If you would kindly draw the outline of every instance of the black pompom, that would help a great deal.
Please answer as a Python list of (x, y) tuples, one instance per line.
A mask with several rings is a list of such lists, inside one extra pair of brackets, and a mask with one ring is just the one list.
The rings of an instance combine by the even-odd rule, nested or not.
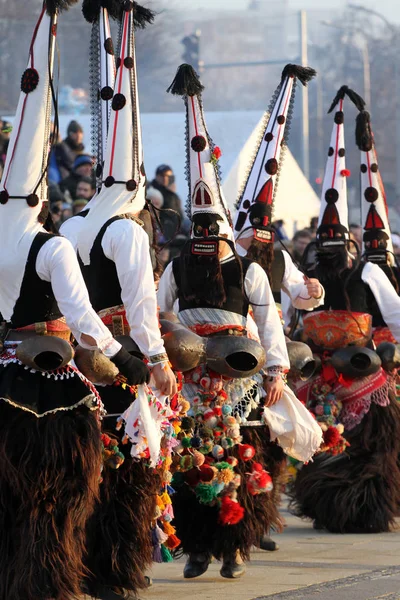
[(356, 144), (361, 151), (367, 152), (371, 150), (373, 146), (373, 140), (371, 128), (370, 123), (370, 116), (368, 112), (363, 110), (358, 113), (356, 120), (356, 128), (355, 132)]
[(329, 157), (333, 155), (334, 154), (334, 150), (333, 147), (329, 147), (328, 154)]
[(109, 17), (116, 20), (120, 19), (122, 12), (122, 4), (121, 0), (83, 0), (82, 8), (82, 12), (84, 17), (88, 22), (93, 23), (99, 19), (100, 9), (103, 8), (107, 9)]
[(366, 173), (368, 169), (367, 170), (367, 165), (365, 164), (361, 164), (360, 169), (362, 173)]
[(245, 209), (249, 209), (251, 204), (251, 202), (247, 199), (243, 201), (242, 207)]
[(126, 189), (129, 191), (133, 191), (137, 188), (137, 184), (135, 180), (133, 179), (131, 179), (126, 182)]
[(104, 47), (106, 52), (110, 55), (114, 56), (115, 53), (112, 38), (107, 38), (104, 43)]
[(125, 107), (126, 101), (126, 99), (124, 95), (120, 93), (118, 93), (114, 95), (112, 102), (112, 108), (114, 111), (118, 111)]
[(265, 169), (268, 174), (271, 175), (271, 176), (276, 174), (278, 169), (278, 163), (276, 159), (274, 158), (270, 158), (265, 165)]
[(339, 194), (337, 190), (335, 188), (331, 188), (325, 191), (325, 199), (328, 204), (335, 204), (339, 198)]
[(344, 115), (343, 111), (337, 111), (335, 114), (334, 118), (334, 122), (339, 125), (343, 124), (344, 120)]
[(53, 16), (58, 12), (59, 13), (68, 10), (72, 6), (77, 3), (78, 0), (45, 0), (46, 11), (48, 15)]
[(265, 139), (266, 142), (269, 142), (273, 140), (274, 136), (272, 132), (267, 132), (264, 139)]
[(365, 101), (357, 93), (352, 90), (346, 85), (343, 85), (338, 91), (328, 111), (330, 114), (339, 102), (341, 100), (347, 95), (350, 100), (354, 103), (358, 110), (363, 110), (365, 106)]
[(344, 157), (345, 155), (345, 148), (340, 148), (338, 151), (338, 156), (340, 157)]
[(378, 167), (377, 163), (372, 163), (370, 167), (371, 171), (372, 172), (374, 173), (378, 172)]
[(4, 190), (0, 192), (0, 204), (4, 205), (5, 204), (7, 203), (9, 199), (9, 195), (7, 191), (5, 190)]
[(27, 68), (24, 72), (21, 79), (21, 91), (27, 94), (35, 90), (39, 82), (39, 74), (36, 69), (32, 68)]
[(124, 66), (128, 69), (132, 69), (134, 65), (134, 61), (132, 57), (125, 57), (124, 62)]
[(185, 95), (190, 96), (200, 95), (204, 89), (204, 87), (201, 83), (197, 74), (191, 65), (186, 64), (182, 64), (178, 69), (173, 81), (166, 91), (174, 95), (185, 96)]
[(206, 148), (207, 142), (204, 136), (198, 135), (197, 135), (192, 138), (191, 142), (191, 146), (194, 151), (198, 153), (202, 152)]
[(104, 184), (104, 186), (107, 188), (111, 187), (115, 182), (115, 178), (111, 176), (109, 176), (105, 179)]
[(305, 86), (317, 74), (315, 70), (311, 68), (293, 64), (287, 64), (283, 69), (281, 78), (282, 80), (286, 77), (290, 76), (295, 77)]
[(369, 187), (365, 189), (364, 194), (365, 199), (369, 202), (375, 202), (378, 198), (379, 194), (377, 189), (373, 187)]
[(32, 208), (37, 206), (39, 203), (39, 198), (36, 194), (32, 193), (33, 194), (29, 194), (26, 198), (26, 201), (28, 205), (28, 206), (32, 207)]
[(107, 101), (111, 100), (113, 96), (113, 90), (110, 86), (107, 86), (103, 87), (100, 93), (100, 96), (102, 100)]
[(285, 116), (281, 115), (280, 114), (277, 118), (277, 121), (279, 125), (283, 125), (284, 124), (286, 119), (285, 120)]

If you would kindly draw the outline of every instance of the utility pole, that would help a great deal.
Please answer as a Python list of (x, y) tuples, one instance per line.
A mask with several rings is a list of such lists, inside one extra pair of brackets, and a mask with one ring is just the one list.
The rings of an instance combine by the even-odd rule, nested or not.
[[(309, 180), (310, 174), (309, 149), (309, 115), (308, 92), (307, 86), (302, 86), (301, 106), (302, 126), (302, 136), (301, 159), (301, 166), (306, 178)], [(300, 64), (303, 66), (308, 66), (308, 55), (307, 48), (308, 44), (307, 33), (307, 14), (305, 10), (301, 10), (299, 13), (300, 45)]]

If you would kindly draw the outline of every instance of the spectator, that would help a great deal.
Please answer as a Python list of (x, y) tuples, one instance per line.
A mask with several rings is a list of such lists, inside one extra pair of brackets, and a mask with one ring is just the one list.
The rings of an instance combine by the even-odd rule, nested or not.
[[(155, 178), (151, 183), (151, 186), (160, 192), (163, 197), (163, 209), (171, 209), (177, 212), (182, 220), (183, 217), (180, 198), (173, 189), (175, 185), (175, 177), (170, 166), (163, 164), (156, 169)], [(178, 218), (172, 214), (165, 211), (160, 213), (160, 219), (163, 231), (163, 235), (166, 242), (171, 239), (177, 234)]]
[(56, 203), (60, 203), (60, 207), (63, 202), (65, 202), (65, 197), (59, 186), (55, 183), (53, 182), (49, 182), (49, 201), (51, 206)]
[(79, 182), (83, 180), (83, 178), (92, 178), (94, 187), (93, 163), (92, 156), (85, 154), (80, 154), (75, 159), (71, 174), (61, 181), (60, 186), (61, 191), (65, 192), (68, 191), (72, 201), (77, 199), (77, 186)]
[(81, 126), (77, 121), (74, 120), (69, 123), (67, 130), (67, 137), (61, 142), (54, 147), (54, 153), (56, 161), (60, 174), (60, 179), (62, 180), (69, 176), (72, 172), (76, 157), (84, 152), (83, 137), (83, 130)]
[(74, 216), (84, 210), (89, 200), (85, 198), (79, 197), (73, 202), (72, 211)]
[(352, 239), (357, 243), (359, 251), (362, 252), (362, 243), (363, 231), (361, 226), (353, 223), (354, 224), (350, 224), (349, 228), (350, 234), (350, 238)]
[(308, 229), (308, 230), (314, 238), (315, 237), (318, 226), (319, 217), (317, 216), (315, 216), (310, 219), (310, 225)]
[(273, 222), (272, 225), (274, 227), (276, 234), (277, 238), (283, 241), (285, 241), (289, 240), (284, 228), (285, 222), (281, 219)]
[(94, 180), (90, 177), (83, 176), (78, 183), (76, 189), (76, 193), (77, 199), (83, 199), (90, 200), (93, 196), (95, 192), (95, 185)]
[(303, 255), (305, 250), (308, 245), (313, 239), (311, 233), (307, 230), (298, 230), (295, 234), (293, 238), (292, 243), (293, 248), (292, 253), (294, 259), (299, 265), (302, 261)]
[(61, 217), (62, 223), (71, 217), (72, 217), (72, 207), (69, 203), (65, 202), (62, 205), (62, 212)]

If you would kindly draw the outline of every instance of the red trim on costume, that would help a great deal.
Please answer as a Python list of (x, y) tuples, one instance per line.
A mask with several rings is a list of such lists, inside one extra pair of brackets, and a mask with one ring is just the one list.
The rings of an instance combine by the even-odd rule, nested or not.
[[(196, 136), (200, 135), (198, 133), (197, 121), (195, 111), (194, 97), (190, 97), (190, 99), (192, 106), (192, 111), (194, 124), (196, 135)], [(198, 164), (200, 177), (201, 179), (203, 176), (200, 157), (201, 153), (197, 153)]]
[[(332, 180), (331, 188), (334, 188), (335, 179), (337, 166), (338, 154), (339, 133), (339, 128), (344, 125), (342, 124), (337, 124), (336, 139), (336, 144), (334, 158), (334, 166)], [(340, 100), (339, 109), (342, 113), (343, 109), (343, 100)]]
[[(126, 11), (123, 32), (121, 50), (122, 48), (122, 53), (120, 65), (120, 70), (118, 88), (118, 93), (121, 93), (125, 56), (123, 55), (126, 51), (126, 42), (130, 13)], [(119, 111), (116, 111), (112, 141), (111, 154), (110, 163), (110, 167), (108, 175), (112, 176), (113, 167), (115, 152), (116, 142), (117, 126), (118, 128)]]

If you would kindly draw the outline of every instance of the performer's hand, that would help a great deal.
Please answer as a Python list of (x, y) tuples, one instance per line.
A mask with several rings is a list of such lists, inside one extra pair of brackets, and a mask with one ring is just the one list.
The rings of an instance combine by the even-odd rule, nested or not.
[(152, 374), (154, 378), (155, 382), (155, 386), (161, 393), (163, 395), (173, 397), (177, 392), (177, 388), (176, 379), (174, 374), (167, 362), (163, 362), (155, 365), (152, 369)]
[(323, 291), (322, 287), (318, 280), (318, 279), (313, 278), (309, 278), (305, 276), (304, 275), (304, 280), (306, 284), (307, 290), (310, 297), (317, 299), (321, 298)]
[(263, 386), (266, 393), (265, 406), (270, 407), (277, 403), (281, 398), (283, 393), (284, 387), (284, 382), (280, 376), (276, 377), (267, 376), (264, 380)]
[(150, 378), (150, 374), (149, 370), (142, 360), (129, 354), (130, 353), (123, 348), (121, 348), (117, 354), (110, 359), (116, 366), (121, 374), (126, 378), (129, 385), (138, 385), (149, 382)]

